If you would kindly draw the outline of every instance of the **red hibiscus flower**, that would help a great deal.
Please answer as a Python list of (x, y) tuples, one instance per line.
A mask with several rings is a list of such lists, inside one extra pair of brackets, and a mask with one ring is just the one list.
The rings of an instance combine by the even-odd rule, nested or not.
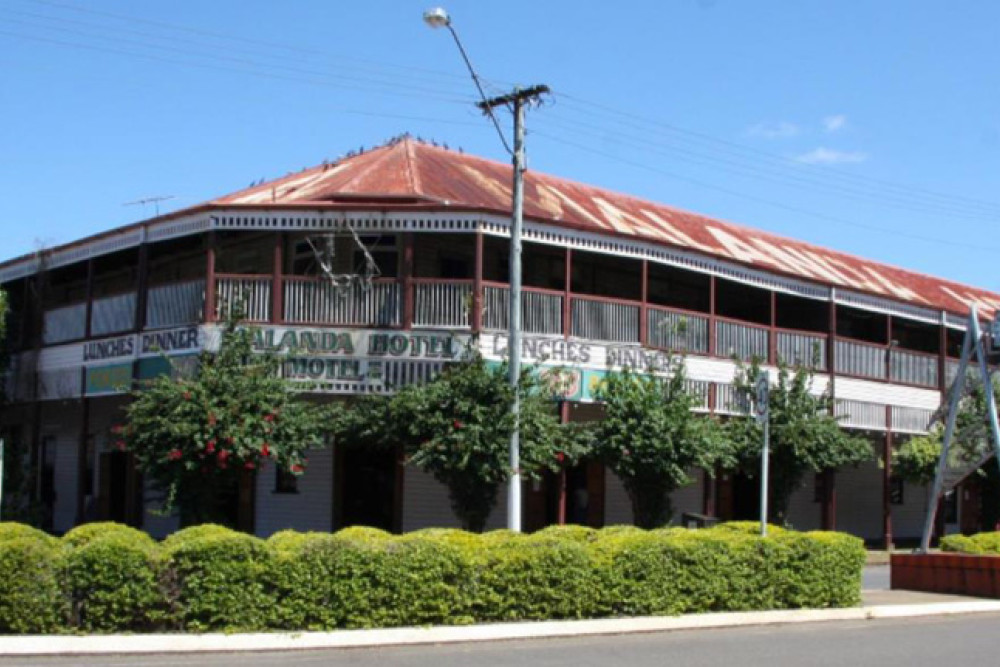
[(127, 447), (126, 442), (123, 440), (118, 440), (115, 444), (116, 448), (120, 451), (125, 451)]
[(270, 414), (267, 414), (263, 417), (264, 421), (269, 422), (273, 422), (275, 418), (275, 416), (276, 415), (268, 413)]
[(299, 464), (293, 464), (290, 468), (290, 472), (299, 474), (303, 472), (304, 472), (304, 466), (303, 466)]
[(244, 464), (244, 468), (248, 470), (252, 470), (256, 468), (255, 462), (249, 461)]
[(190, 400), (192, 395), (191, 394), (190, 392), (184, 392), (183, 395), (184, 400)]
[(216, 440), (212, 439), (207, 442), (205, 449), (208, 454), (214, 453), (216, 448)]
[(181, 450), (176, 448), (168, 451), (168, 459), (172, 461), (178, 460), (182, 458), (183, 454)]
[(460, 429), (464, 427), (463, 423), (459, 420), (454, 420), (453, 423), (453, 427), (456, 429)]
[(218, 451), (217, 457), (220, 463), (221, 464), (225, 463), (231, 453), (227, 450), (223, 449)]
[(267, 443), (264, 443), (261, 448), (260, 451), (260, 455), (263, 457), (268, 457), (270, 452), (269, 447)]

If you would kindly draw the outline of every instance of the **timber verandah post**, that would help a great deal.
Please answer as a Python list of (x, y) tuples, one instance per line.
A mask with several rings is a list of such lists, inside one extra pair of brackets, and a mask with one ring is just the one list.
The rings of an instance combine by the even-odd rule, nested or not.
[[(81, 410), (80, 429), (77, 453), (77, 479), (75, 525), (83, 523), (85, 519), (85, 504), (86, 486), (88, 479), (87, 473), (90, 405), (87, 395), (87, 369), (84, 365), (81, 369), (80, 382), (80, 406)], [(90, 258), (87, 263), (84, 339), (88, 340), (92, 333), (92, 319), (94, 268), (94, 259)]]
[[(832, 416), (836, 417), (836, 356), (837, 314), (836, 287), (830, 289), (830, 300), (827, 344), (826, 349), (826, 368), (829, 379), (830, 412)], [(822, 472), (822, 486), (823, 494), (821, 500), (821, 527), (825, 530), (836, 530), (836, 470), (831, 468)]]
[(414, 288), (413, 284), (414, 266), (414, 244), (415, 240), (413, 232), (404, 232), (403, 237), (403, 255), (399, 281), (402, 301), (401, 326), (405, 329), (412, 329), (414, 316)]
[(213, 323), (216, 319), (216, 296), (217, 292), (216, 283), (216, 251), (217, 240), (215, 230), (210, 230), (206, 236), (206, 274), (204, 308), (203, 318), (206, 323)]
[(279, 231), (274, 233), (273, 246), (273, 259), (271, 289), (271, 323), (277, 324), (284, 321), (283, 303), (284, 291), (283, 277), (284, 271), (284, 250), (285, 232)]
[(482, 330), (483, 318), (483, 295), (484, 251), (484, 235), (481, 228), (477, 225), (475, 233), (474, 277), (472, 301), (472, 311), (470, 320), (471, 328), (473, 333), (480, 333)]

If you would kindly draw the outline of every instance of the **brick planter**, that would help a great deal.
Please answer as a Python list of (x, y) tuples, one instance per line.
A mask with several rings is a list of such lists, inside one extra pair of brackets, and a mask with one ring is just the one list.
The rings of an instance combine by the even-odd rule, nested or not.
[(892, 554), (891, 559), (891, 589), (897, 589), (956, 594), (981, 597), (1000, 598), (1000, 557), (943, 553), (941, 554)]

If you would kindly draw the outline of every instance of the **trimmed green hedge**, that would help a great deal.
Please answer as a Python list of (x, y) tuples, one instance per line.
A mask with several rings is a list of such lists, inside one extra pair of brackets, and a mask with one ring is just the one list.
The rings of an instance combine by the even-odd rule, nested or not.
[(701, 530), (670, 528), (647, 531), (622, 525), (599, 530), (576, 526), (550, 527), (529, 536), (500, 530), (480, 535), (449, 529), (427, 529), (399, 536), (368, 528), (349, 528), (334, 534), (282, 531), (265, 541), (212, 524), (181, 530), (159, 544), (140, 531), (115, 524), (92, 524), (75, 529), (59, 540), (17, 524), (0, 524), (0, 568), (11, 575), (0, 578), (0, 633), (90, 632), (308, 630), (664, 614), (808, 607), (838, 607), (858, 604), (865, 553), (861, 540), (840, 533), (802, 533), (777, 529), (765, 539), (756, 535), (755, 525), (737, 523)]
[(1000, 555), (1000, 532), (985, 532), (970, 536), (960, 535), (951, 535), (941, 538), (940, 546), (942, 551), (982, 555)]

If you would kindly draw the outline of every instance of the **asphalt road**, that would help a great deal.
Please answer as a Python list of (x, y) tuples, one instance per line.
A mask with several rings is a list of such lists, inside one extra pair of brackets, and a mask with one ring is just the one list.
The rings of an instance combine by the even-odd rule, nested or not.
[(630, 667), (659, 667), (670, 664), (692, 667), (727, 665), (770, 667), (896, 665), (939, 667), (944, 664), (997, 664), (996, 631), (1000, 622), (1000, 613), (940, 618), (915, 618), (877, 621), (839, 622), (767, 627), (688, 631), (621, 636), (395, 648), (276, 653), (100, 657), (84, 658), (0, 659), (0, 666), (25, 665), (35, 667), (101, 666), (186, 667), (340, 667), (406, 667), (426, 664), (435, 667), (522, 667), (574, 667), (626, 665)]

